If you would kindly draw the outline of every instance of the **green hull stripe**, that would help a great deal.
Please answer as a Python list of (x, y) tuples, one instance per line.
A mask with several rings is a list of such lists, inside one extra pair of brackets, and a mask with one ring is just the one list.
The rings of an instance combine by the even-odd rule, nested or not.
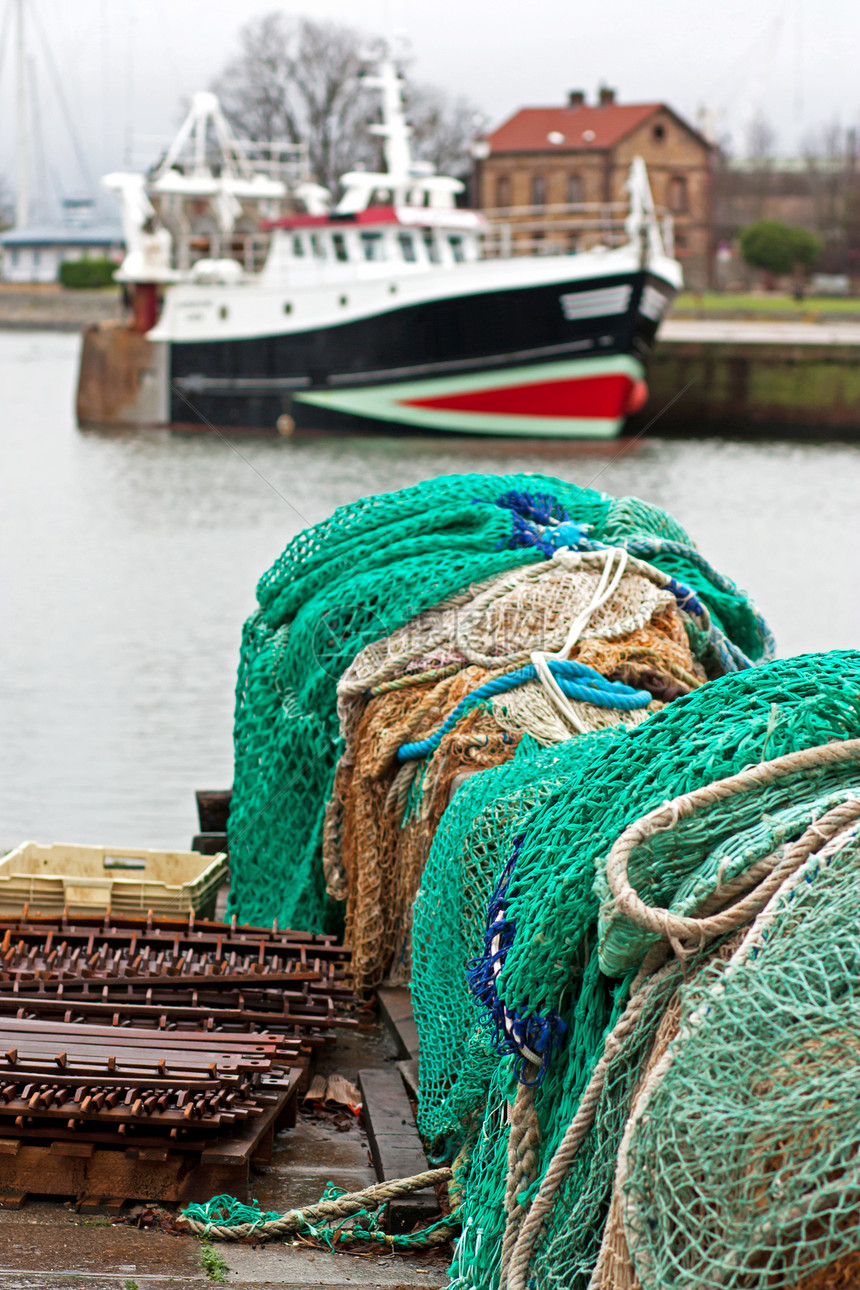
[(619, 432), (624, 418), (570, 418), (479, 413), (403, 405), (403, 401), (527, 384), (541, 380), (552, 381), (571, 378), (620, 373), (628, 375), (634, 382), (644, 376), (643, 364), (629, 355), (616, 355), (603, 358), (576, 359), (464, 376), (380, 385), (371, 387), (320, 391), (295, 395), (295, 401), (362, 417), (457, 433), (505, 434), (550, 437), (612, 438)]

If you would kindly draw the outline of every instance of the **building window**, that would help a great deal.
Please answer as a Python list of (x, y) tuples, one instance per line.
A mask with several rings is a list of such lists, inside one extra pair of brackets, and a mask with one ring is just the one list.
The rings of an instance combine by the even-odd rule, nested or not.
[(10, 259), (12, 267), (17, 267), (19, 262), (19, 253), (17, 249), (12, 249), (10, 255)]
[(674, 236), (674, 248), (676, 252), (686, 252), (687, 248), (687, 238), (685, 234), (677, 231)]
[(531, 203), (534, 207), (546, 205), (546, 181), (543, 175), (538, 174), (532, 177), (531, 186)]
[(655, 141), (663, 141), (665, 138), (665, 126), (661, 123), (659, 123), (654, 125), (652, 132), (652, 136)]
[(584, 202), (584, 184), (582, 176), (577, 173), (568, 174), (567, 181), (567, 202), (572, 205)]
[(668, 205), (671, 211), (678, 214), (685, 213), (689, 210), (688, 182), (686, 176), (671, 176), (668, 185)]
[(37, 248), (33, 249), (32, 257), (33, 267), (36, 268), (40, 266), (41, 262), (41, 251)]
[(511, 203), (511, 181), (508, 175), (499, 176), (496, 182), (496, 206), (500, 209), (506, 209), (510, 207)]

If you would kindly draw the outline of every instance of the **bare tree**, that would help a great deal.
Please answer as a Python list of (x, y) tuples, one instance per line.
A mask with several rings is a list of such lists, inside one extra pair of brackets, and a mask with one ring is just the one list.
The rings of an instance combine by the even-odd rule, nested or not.
[[(364, 53), (373, 42), (364, 34), (348, 26), (304, 18), (293, 21), (278, 11), (250, 20), (239, 32), (239, 50), (212, 84), (233, 127), (245, 137), (308, 144), (311, 169), (316, 179), (334, 192), (339, 176), (350, 169), (377, 168), (381, 164), (380, 141), (366, 129), (370, 118), (378, 118), (378, 100), (361, 84), (360, 73), (365, 65)], [(406, 84), (407, 109), (413, 123), (413, 144), (417, 156), (452, 174), (468, 169), (468, 144), (484, 123), (472, 104), (429, 86)]]
[(367, 96), (360, 83), (362, 37), (356, 30), (333, 23), (302, 19), (291, 23), (283, 14), (276, 12), (249, 21), (240, 32), (240, 51), (223, 70), (213, 86), (230, 121), (242, 135), (265, 140), (281, 140), (308, 144), (310, 165), (316, 179), (331, 189), (342, 171), (358, 164), (367, 164), (375, 156), (371, 141), (362, 146), (367, 133), (364, 122), (367, 112)]
[(409, 120), (412, 127), (411, 142), (415, 156), (431, 163), (438, 172), (464, 178), (471, 168), (470, 143), (488, 126), (488, 118), (469, 100), (462, 96), (453, 97), (433, 85), (407, 83), (405, 95)]
[(764, 166), (774, 160), (777, 140), (776, 131), (760, 110), (750, 121), (747, 127), (746, 148), (747, 158)]

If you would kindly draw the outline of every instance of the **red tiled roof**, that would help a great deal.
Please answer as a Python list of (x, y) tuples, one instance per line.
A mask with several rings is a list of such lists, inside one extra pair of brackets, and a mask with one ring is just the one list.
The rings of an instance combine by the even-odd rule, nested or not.
[[(596, 150), (611, 148), (662, 107), (660, 103), (625, 105), (612, 103), (605, 106), (551, 107), (522, 108), (496, 130), (486, 136), (492, 153), (545, 150), (549, 151)], [(552, 133), (564, 135), (564, 142), (552, 141), (547, 137)]]

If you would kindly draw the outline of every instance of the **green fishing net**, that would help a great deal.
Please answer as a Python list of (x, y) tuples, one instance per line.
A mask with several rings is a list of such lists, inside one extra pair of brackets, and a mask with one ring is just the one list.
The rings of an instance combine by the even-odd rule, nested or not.
[(625, 1224), (636, 1270), (644, 1290), (721, 1286), (766, 1290), (788, 1286), (858, 1248), (860, 1124), (857, 1115), (860, 1034), (860, 832), (856, 825), (834, 855), (814, 857), (777, 902), (773, 917), (749, 954), (727, 971), (708, 973), (685, 993), (679, 1035), (669, 1054), (671, 1058), (631, 1136), (623, 1188)]
[[(721, 678), (670, 704), (638, 728), (601, 731), (539, 753), (527, 745), (511, 765), (471, 779), (457, 792), (436, 834), (416, 907), (413, 933), (414, 991), (422, 1054), (421, 1122), (426, 1132), (442, 1134), (439, 1151), (460, 1152), (463, 1230), (453, 1267), (457, 1290), (498, 1285), (502, 1235), (506, 1225), (505, 1186), (511, 1107), (527, 1067), (521, 1051), (530, 1051), (540, 1065), (533, 1099), (540, 1137), (535, 1175), (516, 1203), (529, 1204), (600, 1056), (607, 1033), (624, 1011), (633, 977), (650, 944), (649, 937), (621, 938), (623, 956), (616, 958), (618, 930), (604, 918), (605, 944), (600, 945), (600, 876), (607, 853), (626, 827), (664, 802), (786, 753), (860, 736), (860, 652), (846, 651), (788, 659)], [(636, 857), (636, 881), (652, 898), (690, 910), (722, 881), (803, 832), (806, 825), (860, 784), (858, 766), (810, 770), (755, 801), (739, 801), (734, 823), (729, 809), (717, 810), (678, 838), (665, 838)], [(595, 1263), (611, 1192), (616, 1154), (639, 1072), (675, 979), (654, 998), (609, 1076), (596, 1117), (538, 1243), (531, 1269), (538, 1287), (587, 1287)], [(677, 1141), (679, 1154), (698, 1150), (693, 1115)], [(483, 929), (463, 892), (491, 905)], [(676, 1283), (746, 1285), (746, 1280), (704, 1280)], [(469, 1004), (461, 982), (468, 971), (475, 999)], [(705, 1219), (690, 1200), (691, 1223)], [(666, 1224), (672, 1223), (673, 1204), (665, 1200)], [(668, 1274), (653, 1285), (675, 1285)]]
[[(321, 864), (323, 818), (342, 744), (337, 721), (336, 684), (361, 649), (468, 586), (522, 565), (552, 557), (552, 528), (572, 520), (592, 542), (626, 545), (692, 594), (688, 604), (709, 610), (714, 630), (697, 641), (695, 652), (713, 675), (767, 657), (772, 645), (766, 627), (745, 595), (701, 560), (683, 529), (666, 513), (635, 498), (617, 499), (540, 474), (444, 476), (396, 493), (362, 499), (295, 537), (258, 586), (259, 608), (245, 624), (236, 693), (234, 786), (229, 826), (231, 858), (230, 911), (244, 921), (323, 928), (330, 918)], [(697, 618), (691, 612), (688, 631), (695, 636)]]

